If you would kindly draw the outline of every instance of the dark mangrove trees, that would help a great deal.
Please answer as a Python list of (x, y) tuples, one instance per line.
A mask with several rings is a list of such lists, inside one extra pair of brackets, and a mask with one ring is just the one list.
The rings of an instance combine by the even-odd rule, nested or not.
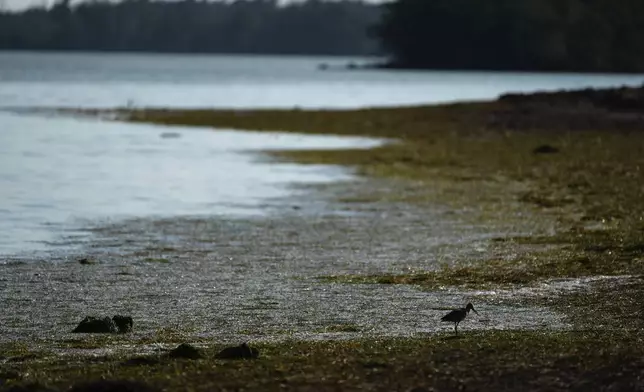
[(384, 48), (391, 56), (390, 66), (407, 68), (577, 71), (644, 72), (644, 0), (403, 0), (399, 0), (385, 5), (383, 18), (374, 31)]

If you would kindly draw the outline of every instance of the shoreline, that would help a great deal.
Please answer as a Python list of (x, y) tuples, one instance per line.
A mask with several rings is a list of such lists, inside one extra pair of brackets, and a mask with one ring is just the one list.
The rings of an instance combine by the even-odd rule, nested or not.
[[(600, 276), (631, 276), (596, 282), (572, 291), (519, 300), (490, 295), (477, 298), (489, 309), (515, 309), (531, 305), (545, 306), (562, 316), (571, 329), (554, 330), (547, 325), (535, 330), (474, 328), (475, 319), (464, 322), (461, 339), (452, 339), (449, 332), (422, 334), (405, 338), (371, 337), (354, 324), (335, 325), (336, 330), (357, 331), (346, 341), (259, 343), (260, 360), (229, 363), (213, 359), (218, 343), (206, 349), (206, 358), (198, 361), (165, 361), (146, 366), (122, 367), (128, 356), (109, 356), (84, 370), (75, 360), (62, 365), (56, 360), (14, 362), (30, 379), (62, 387), (102, 375), (139, 380), (170, 390), (244, 388), (252, 390), (280, 389), (333, 389), (343, 384), (348, 389), (472, 388), (479, 390), (514, 390), (518, 384), (535, 391), (582, 389), (589, 386), (637, 391), (644, 370), (641, 318), (631, 316), (644, 290), (644, 187), (644, 144), (638, 132), (641, 124), (627, 115), (623, 105), (597, 106), (593, 97), (548, 104), (552, 97), (540, 97), (535, 101), (521, 99), (388, 109), (215, 111), (211, 110), (137, 110), (129, 113), (131, 121), (287, 132), (320, 133), (393, 138), (399, 142), (367, 150), (283, 151), (266, 153), (276, 159), (307, 164), (331, 163), (350, 167), (371, 182), (385, 185), (349, 191), (340, 187), (333, 194), (346, 209), (373, 210), (395, 217), (398, 211), (403, 217), (361, 239), (354, 238), (356, 252), (371, 243), (401, 245), (390, 271), (368, 272), (357, 262), (354, 273), (313, 275), (330, 287), (394, 289), (398, 286), (429, 293), (490, 292), (548, 285), (551, 279), (585, 279)], [(443, 206), (442, 219), (461, 219), (456, 231), (472, 226), (505, 233), (483, 239), (484, 252), (458, 254), (441, 268), (404, 271), (405, 260), (414, 254), (413, 246), (432, 225), (432, 216), (415, 213), (436, 205)], [(118, 339), (88, 339), (83, 343), (95, 348), (116, 343)], [(169, 222), (141, 226), (166, 233)], [(336, 222), (327, 231), (320, 229), (311, 239), (339, 231)], [(168, 252), (171, 258), (182, 256), (192, 244)], [(187, 336), (175, 335), (157, 340), (175, 344)], [(48, 372), (55, 365), (65, 376), (53, 379)], [(512, 236), (512, 228), (534, 227), (526, 233)], [(587, 115), (600, 118), (590, 124), (604, 128), (588, 129)], [(363, 231), (345, 227), (340, 237)], [(383, 252), (374, 244), (366, 259)], [(291, 237), (274, 238), (269, 249)], [(176, 375), (172, 381), (161, 376), (169, 371)], [(477, 248), (471, 244), (455, 245), (461, 249)], [(296, 240), (292, 245), (294, 252), (301, 247)], [(112, 229), (127, 234), (128, 227)]]
[[(644, 147), (635, 134), (637, 129), (644, 129), (644, 121), (633, 109), (644, 105), (644, 88), (621, 87), (614, 89), (592, 89), (505, 95), (496, 101), (461, 103), (394, 108), (343, 110), (151, 110), (121, 111), (124, 121), (147, 122), (168, 125), (223, 127), (236, 129), (359, 136), (389, 139), (399, 142), (365, 150), (285, 151), (270, 152), (275, 158), (306, 164), (338, 164), (352, 167), (362, 176), (442, 183), (440, 187), (461, 187), (468, 182), (505, 181), (505, 186), (523, 186), (522, 193), (514, 195), (518, 201), (548, 212), (555, 211), (568, 226), (568, 233), (561, 232), (549, 239), (556, 243), (569, 240), (580, 233), (585, 233), (591, 241), (606, 240), (606, 232), (586, 229), (610, 221), (638, 226), (642, 215), (627, 223), (619, 205), (606, 206), (606, 211), (589, 210), (587, 203), (602, 204), (610, 194), (638, 188), (634, 178), (627, 179), (631, 187), (611, 189), (588, 177), (596, 173), (585, 171), (584, 164), (611, 172), (614, 168), (605, 159), (621, 166), (633, 165), (633, 173), (624, 167), (609, 177), (617, 181), (625, 172), (631, 177), (640, 177), (639, 154)], [(404, 201), (424, 199), (424, 189), (413, 195), (398, 195), (396, 199)], [(629, 198), (628, 202), (642, 214), (637, 198)], [(509, 240), (523, 242), (521, 238)]]

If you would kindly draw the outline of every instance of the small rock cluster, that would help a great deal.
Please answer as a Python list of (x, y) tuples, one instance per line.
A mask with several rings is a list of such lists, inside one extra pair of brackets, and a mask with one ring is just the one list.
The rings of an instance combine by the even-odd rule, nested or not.
[(168, 355), (171, 358), (178, 358), (197, 359), (202, 358), (202, 354), (201, 354), (200, 350), (189, 344), (183, 343), (171, 351)]
[(216, 355), (216, 359), (253, 359), (258, 358), (259, 352), (256, 348), (252, 348), (247, 345), (247, 343), (243, 343), (239, 346), (229, 347), (225, 348)]
[[(259, 355), (258, 349), (249, 347), (247, 343), (240, 344), (242, 345), (227, 347), (220, 351), (214, 358), (219, 359), (234, 360), (239, 359), (256, 359)], [(204, 357), (200, 350), (186, 343), (184, 343), (172, 350), (168, 355), (171, 358), (179, 358), (198, 359)]]
[(596, 130), (605, 129), (625, 131), (641, 131), (644, 127), (644, 85), (636, 87), (605, 88), (601, 89), (565, 90), (546, 92), (505, 94), (499, 97), (498, 102), (506, 104), (490, 113), (486, 121), (487, 127), (494, 129), (517, 130), (546, 130), (551, 131)]
[[(156, 365), (165, 359), (181, 359), (198, 360), (207, 356), (202, 350), (187, 343), (183, 343), (171, 350), (164, 356), (159, 357), (155, 356), (137, 356), (123, 362), (122, 366), (147, 366)], [(255, 359), (259, 357), (259, 349), (249, 347), (245, 342), (238, 346), (226, 347), (214, 356), (217, 359), (226, 360)]]
[(133, 325), (133, 319), (129, 316), (116, 315), (111, 318), (107, 317), (98, 317), (86, 316), (72, 332), (75, 333), (127, 333), (132, 331)]

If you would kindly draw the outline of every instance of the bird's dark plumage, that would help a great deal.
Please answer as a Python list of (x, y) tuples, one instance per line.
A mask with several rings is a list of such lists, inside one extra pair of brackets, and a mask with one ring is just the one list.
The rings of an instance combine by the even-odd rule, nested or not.
[(452, 311), (443, 317), (442, 316), (441, 321), (448, 322), (455, 322), (455, 330), (457, 336), (458, 332), (457, 328), (459, 323), (465, 319), (470, 310), (471, 310), (478, 314), (471, 303), (468, 303), (465, 308), (456, 309)]

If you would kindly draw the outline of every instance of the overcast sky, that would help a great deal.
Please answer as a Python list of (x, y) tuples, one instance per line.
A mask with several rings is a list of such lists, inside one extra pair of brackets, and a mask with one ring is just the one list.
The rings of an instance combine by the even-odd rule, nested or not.
[[(0, 0), (0, 5), (2, 9), (20, 10), (35, 5), (48, 6), (57, 0)], [(389, 0), (366, 0), (364, 1), (376, 3), (385, 1)], [(298, 1), (302, 1), (300, 0), (278, 0), (281, 2)], [(72, 0), (72, 4), (76, 2), (76, 0)]]

